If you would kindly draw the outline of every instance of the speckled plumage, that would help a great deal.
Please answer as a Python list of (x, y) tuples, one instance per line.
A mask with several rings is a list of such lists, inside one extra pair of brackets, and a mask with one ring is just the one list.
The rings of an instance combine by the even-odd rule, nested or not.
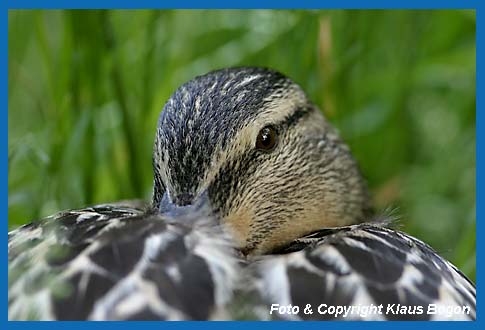
[[(457, 319), (475, 319), (475, 287), (462, 273), (419, 240), (379, 224), (357, 223), (373, 220), (366, 185), (347, 146), (297, 85), (280, 73), (262, 68), (235, 68), (215, 71), (182, 85), (167, 102), (160, 116), (154, 147), (154, 193), (151, 205), (101, 205), (81, 210), (67, 211), (29, 224), (9, 233), (9, 319), (329, 319), (329, 315), (302, 313), (306, 304), (319, 305), (397, 304), (424, 307), (432, 303), (470, 306), (470, 314), (453, 315)], [(368, 316), (352, 315), (346, 319), (449, 319), (446, 315), (392, 314)], [(260, 131), (269, 125), (275, 130), (277, 140), (273, 150), (260, 150), (254, 145)], [(270, 313), (272, 304), (300, 306), (299, 315), (277, 315)]]

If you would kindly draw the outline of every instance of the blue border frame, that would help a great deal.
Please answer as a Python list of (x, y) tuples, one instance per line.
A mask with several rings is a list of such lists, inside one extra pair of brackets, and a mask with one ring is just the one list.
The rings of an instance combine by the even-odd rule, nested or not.
[(246, 9), (253, 8), (268, 9), (272, 8), (289, 9), (321, 9), (319, 8), (331, 9), (436, 9), (440, 8), (445, 9), (476, 9), (479, 5), (479, 0), (460, 1), (458, 0), (444, 0), (440, 1), (430, 0), (394, 0), (392, 4), (385, 0), (367, 0), (364, 2), (356, 0), (326, 0), (325, 2), (316, 0), (304, 0), (300, 1), (290, 0), (241, 0), (237, 1), (217, 0), (205, 0), (201, 1), (191, 0), (180, 1), (170, 0), (161, 1), (151, 0), (140, 0), (136, 1), (118, 0), (86, 0), (82, 1), (54, 0), (44, 0), (41, 5), (37, 0), (5, 0), (7, 8), (28, 9), (106, 9), (110, 8), (129, 9), (157, 8), (190, 9), (203, 8), (226, 9)]
[[(25, 328), (52, 329), (61, 329), (67, 326), (77, 328), (117, 328), (121, 329), (162, 327), (166, 329), (181, 328), (213, 328), (236, 329), (241, 327), (290, 329), (301, 329), (323, 327), (345, 329), (361, 327), (360, 322), (328, 322), (324, 324), (317, 322), (294, 323), (286, 322), (176, 322), (57, 322), (18, 322), (8, 321), (8, 304), (7, 299), (8, 281), (7, 277), (8, 255), (7, 251), (8, 211), (8, 9), (105, 9), (124, 8), (128, 9), (159, 8), (189, 9), (204, 8), (231, 9), (244, 8), (278, 8), (307, 9), (311, 8), (340, 9), (475, 9), (477, 21), (476, 32), (476, 58), (484, 58), (482, 45), (484, 41), (481, 20), (484, 16), (479, 0), (462, 1), (454, 0), (396, 0), (391, 3), (384, 0), (368, 0), (364, 3), (357, 0), (329, 0), (325, 1), (309, 0), (298, 1), (294, 0), (242, 0), (229, 2), (228, 0), (206, 0), (198, 2), (194, 0), (177, 1), (173, 0), (164, 1), (148, 0), (129, 1), (123, 0), (51, 0), (47, 1), (29, 0), (4, 0), (0, 2), (1, 14), (1, 48), (0, 57), (2, 62), (1, 69), (1, 93), (5, 106), (2, 115), (2, 138), (0, 144), (3, 156), (1, 164), (3, 187), (1, 194), (5, 204), (3, 214), (4, 224), (3, 259), (5, 263), (0, 272), (1, 287), (4, 297), (0, 304), (4, 312), (0, 324), (0, 329), (21, 329)], [(485, 163), (483, 159), (485, 131), (485, 117), (482, 100), (483, 85), (479, 78), (484, 76), (482, 67), (477, 60), (476, 103), (476, 177), (477, 219), (481, 217), (484, 211), (483, 186), (484, 177), (480, 171)], [(485, 325), (480, 310), (480, 298), (478, 298), (477, 321), (468, 323), (440, 322), (385, 322), (372, 324), (376, 329), (389, 328), (425, 328), (446, 329), (458, 327), (469, 329), (479, 329)], [(477, 291), (481, 297), (481, 289), (481, 268), (483, 255), (479, 252), (484, 245), (482, 240), (477, 240)], [(483, 225), (477, 221), (477, 232), (481, 232)]]

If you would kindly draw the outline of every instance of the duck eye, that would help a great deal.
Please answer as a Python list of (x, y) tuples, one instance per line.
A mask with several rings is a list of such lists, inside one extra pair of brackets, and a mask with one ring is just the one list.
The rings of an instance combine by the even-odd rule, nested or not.
[(256, 148), (261, 150), (268, 151), (272, 150), (275, 146), (277, 141), (277, 134), (275, 128), (271, 126), (267, 126), (262, 129), (261, 130), (258, 134), (257, 140), (256, 143)]

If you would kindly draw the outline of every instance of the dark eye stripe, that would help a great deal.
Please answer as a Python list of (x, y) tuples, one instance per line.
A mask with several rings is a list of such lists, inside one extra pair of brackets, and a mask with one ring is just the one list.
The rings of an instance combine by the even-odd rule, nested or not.
[(295, 125), (303, 118), (312, 112), (315, 108), (311, 106), (307, 106), (301, 107), (299, 108), (284, 120), (281, 124), (285, 127), (290, 127)]
[[(264, 150), (268, 151), (273, 149), (277, 142), (277, 137), (278, 133), (291, 127), (297, 124), (301, 119), (309, 114), (316, 109), (310, 105), (306, 105), (298, 108), (289, 116), (284, 119), (275, 127), (271, 125), (267, 126), (260, 131), (256, 143), (256, 148), (260, 150)], [(272, 140), (270, 146), (265, 145), (263, 140), (264, 134), (268, 134), (271, 133)], [(271, 129), (271, 132), (264, 132), (266, 131), (270, 129)]]

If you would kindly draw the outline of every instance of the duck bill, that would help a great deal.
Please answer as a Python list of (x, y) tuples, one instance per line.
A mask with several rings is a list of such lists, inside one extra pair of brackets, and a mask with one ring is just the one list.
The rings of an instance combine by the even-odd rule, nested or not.
[(197, 219), (212, 217), (213, 215), (213, 211), (209, 200), (208, 193), (205, 191), (201, 194), (191, 200), (190, 203), (183, 205), (179, 205), (172, 200), (167, 190), (164, 194), (159, 204), (158, 212), (171, 221), (172, 222), (180, 222), (185, 223), (199, 220)]

